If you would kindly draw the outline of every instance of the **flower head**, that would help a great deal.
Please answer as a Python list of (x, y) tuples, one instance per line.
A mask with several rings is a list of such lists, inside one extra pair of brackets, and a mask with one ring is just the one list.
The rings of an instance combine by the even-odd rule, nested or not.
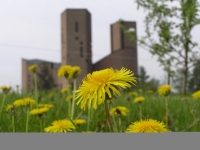
[(124, 68), (120, 70), (114, 70), (111, 68), (93, 72), (92, 74), (88, 74), (83, 80), (83, 82), (79, 89), (75, 91), (76, 95), (75, 99), (78, 99), (77, 105), (80, 104), (81, 109), (85, 109), (86, 105), (90, 110), (91, 104), (94, 109), (98, 108), (97, 107), (97, 105), (102, 104), (105, 100), (106, 99), (111, 98), (116, 95), (120, 95), (120, 93), (118, 89), (123, 88), (131, 87), (131, 83), (135, 85), (136, 81), (136, 79), (131, 71)]
[(31, 99), (33, 98), (26, 97), (28, 98), (24, 98), (24, 102), (26, 106), (35, 105), (36, 104), (35, 100)]
[(182, 98), (181, 99), (181, 100), (186, 101), (190, 100), (189, 99), (188, 97), (184, 97)]
[(80, 74), (81, 70), (79, 66), (74, 66), (67, 65), (60, 67), (58, 71), (58, 77), (64, 77), (68, 79), (73, 78), (75, 78)]
[(55, 106), (52, 104), (40, 104), (42, 103), (38, 104), (38, 108), (39, 107), (51, 108)]
[(43, 108), (40, 108), (31, 110), (30, 113), (32, 115), (39, 115), (40, 116), (45, 113), (50, 109), (46, 107)]
[(77, 119), (72, 121), (77, 125), (85, 124), (86, 122), (86, 120), (82, 119)]
[(63, 66), (61, 66), (58, 71), (58, 77), (61, 77), (70, 78), (70, 71), (72, 67), (73, 66), (67, 65)]
[(32, 64), (29, 68), (29, 71), (32, 71), (34, 74), (36, 72), (37, 66), (35, 63), (33, 66)]
[(147, 94), (153, 94), (153, 90), (149, 90), (148, 89)]
[(51, 92), (49, 96), (51, 99), (54, 97), (54, 93)]
[(140, 103), (146, 99), (143, 97), (137, 97), (134, 99), (134, 103)]
[(196, 92), (192, 95), (194, 99), (200, 99), (200, 90)]
[(52, 126), (47, 127), (43, 130), (46, 132), (60, 133), (73, 131), (71, 130), (76, 128), (75, 127), (72, 123), (71, 121), (67, 120), (60, 120), (52, 122)]
[(71, 78), (75, 78), (80, 74), (81, 70), (79, 66), (73, 66), (70, 71), (70, 76)]
[(70, 95), (66, 97), (66, 102), (70, 101), (68, 100), (73, 100), (73, 96), (71, 95)]
[(138, 93), (136, 92), (130, 92), (129, 95), (133, 97), (139, 96), (138, 95)]
[(127, 116), (128, 111), (129, 112), (127, 108), (122, 106), (118, 106), (116, 107), (115, 107), (110, 110), (110, 114), (112, 115), (121, 116)]
[(20, 100), (15, 100), (13, 103), (13, 105), (17, 107), (22, 106), (26, 106), (26, 104), (24, 100), (22, 99), (18, 99)]
[(64, 88), (60, 91), (63, 93), (67, 93), (68, 91), (68, 89), (66, 88)]
[(171, 86), (169, 85), (162, 85), (164, 86), (160, 86), (158, 90), (159, 95), (164, 95), (164, 96), (168, 95), (171, 89)]
[(6, 106), (6, 110), (5, 108), (6, 112), (7, 112), (11, 110), (14, 110), (14, 105), (13, 104), (9, 104)]
[(4, 93), (6, 94), (7, 93), (11, 90), (11, 87), (9, 86), (1, 86), (0, 88), (3, 92)]
[(167, 122), (165, 121), (169, 120), (169, 116), (167, 119), (167, 116), (163, 116), (162, 118), (163, 122)]
[(138, 89), (138, 93), (139, 91), (140, 93), (144, 90), (142, 89)]
[(163, 122), (160, 122), (156, 120), (150, 119), (146, 119), (148, 120), (142, 120), (132, 123), (126, 130), (126, 132), (131, 132), (146, 133), (150, 132), (157, 133), (167, 132), (168, 130)]

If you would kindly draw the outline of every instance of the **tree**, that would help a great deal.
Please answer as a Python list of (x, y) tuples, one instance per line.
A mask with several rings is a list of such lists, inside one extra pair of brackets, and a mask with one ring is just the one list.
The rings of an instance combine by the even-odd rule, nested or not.
[(150, 77), (147, 73), (145, 68), (142, 66), (140, 66), (139, 69), (139, 74), (137, 75), (137, 79), (138, 85), (137, 83), (137, 88), (141, 88), (145, 91), (147, 90), (151, 90), (156, 91), (159, 85), (159, 80), (152, 78), (150, 78)]
[(177, 92), (181, 93), (182, 90), (181, 90), (183, 82), (182, 82), (184, 77), (183, 74), (183, 70), (180, 70), (180, 69), (176, 71), (176, 76), (173, 76), (172, 80), (173, 82), (172, 81), (172, 86), (175, 88)]
[[(197, 43), (192, 40), (191, 32), (195, 26), (199, 25), (200, 21), (198, 13), (199, 11), (199, 4), (197, 0), (175, 0), (177, 1), (169, 0), (136, 0), (137, 5), (138, 3), (138, 8), (142, 7), (143, 9), (148, 11), (145, 20), (145, 29), (146, 35), (140, 38), (136, 37), (135, 38), (137, 41), (139, 46), (148, 50), (153, 56), (157, 56), (157, 58), (160, 64), (168, 74), (168, 82), (169, 84), (171, 73), (175, 74), (177, 70), (183, 70), (183, 76), (182, 93), (186, 94), (186, 90), (188, 77), (189, 68), (193, 66), (196, 60), (196, 56), (198, 51), (193, 48), (198, 47)], [(128, 36), (132, 37), (135, 35), (125, 29), (121, 26), (122, 28)]]
[(155, 79), (156, 78), (151, 78), (146, 84), (146, 88), (147, 86), (149, 90), (157, 91), (160, 83), (159, 80)]
[(149, 80), (149, 75), (147, 75), (146, 69), (142, 66), (140, 66), (139, 69), (139, 74), (137, 76), (138, 87), (139, 87), (145, 90), (145, 83), (146, 85), (148, 78)]
[(39, 80), (38, 88), (41, 90), (49, 90), (55, 87), (56, 87), (56, 85), (54, 81), (54, 79), (49, 70), (47, 64), (43, 63), (41, 65), (41, 69), (39, 73), (38, 74), (38, 82)]
[(197, 64), (195, 66), (192, 72), (192, 74), (189, 80), (189, 86), (188, 86), (190, 90), (190, 91), (194, 92), (195, 91), (200, 90), (200, 59)]

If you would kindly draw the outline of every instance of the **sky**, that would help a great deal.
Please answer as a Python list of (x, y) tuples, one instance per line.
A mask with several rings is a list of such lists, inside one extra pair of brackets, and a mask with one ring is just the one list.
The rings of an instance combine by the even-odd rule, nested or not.
[[(59, 1), (51, 0), (17, 0), (19, 1), (11, 0), (0, 0), (0, 86), (5, 85), (15, 87), (15, 85), (21, 85), (21, 58), (30, 59), (39, 59), (56, 62), (61, 62), (61, 13), (68, 8), (85, 8), (91, 13), (92, 25), (92, 48), (93, 54), (92, 59), (93, 63), (110, 54), (111, 45), (110, 44), (110, 24), (114, 23), (120, 19), (127, 21), (137, 21), (137, 35), (140, 37), (145, 34), (144, 29), (144, 21), (145, 14), (142, 9), (138, 10), (137, 5), (134, 0), (111, 0), (107, 1), (97, 0), (57, 0)], [(139, 47), (138, 48), (138, 62), (139, 66), (144, 66), (148, 74), (152, 77), (163, 80), (165, 74), (162, 68), (156, 60), (149, 52)]]

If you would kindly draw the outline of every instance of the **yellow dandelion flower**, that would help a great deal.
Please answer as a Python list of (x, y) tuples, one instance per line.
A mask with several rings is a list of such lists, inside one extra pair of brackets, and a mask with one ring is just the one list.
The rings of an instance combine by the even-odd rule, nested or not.
[(4, 93), (8, 93), (11, 89), (11, 87), (9, 86), (1, 86), (0, 88), (3, 92)]
[(45, 107), (44, 108), (40, 108), (31, 110), (30, 113), (32, 115), (39, 115), (40, 116), (49, 110), (49, 108)]
[(26, 97), (28, 98), (24, 98), (24, 102), (26, 106), (35, 105), (36, 104), (35, 100), (31, 99), (33, 98)]
[(31, 71), (35, 73), (37, 68), (37, 65), (35, 63), (33, 66), (32, 64), (29, 68), (29, 71)]
[(81, 133), (95, 133), (97, 132), (88, 131), (84, 131)]
[(169, 85), (162, 85), (164, 86), (160, 86), (158, 90), (158, 94), (160, 95), (164, 95), (164, 96), (168, 95), (171, 89), (171, 86)]
[(147, 120), (142, 120), (132, 123), (126, 130), (126, 132), (130, 132), (145, 133), (158, 133), (166, 132), (170, 131), (168, 130), (163, 122), (160, 122), (156, 120), (150, 119), (145, 119)]
[(58, 70), (58, 77), (61, 77), (70, 78), (70, 71), (72, 67), (73, 66), (67, 65), (63, 66), (61, 66)]
[(134, 103), (140, 103), (146, 99), (143, 97), (137, 97), (134, 99)]
[(63, 93), (67, 93), (68, 91), (68, 89), (66, 88), (64, 88), (60, 91)]
[(5, 111), (6, 109), (6, 113), (7, 112), (14, 109), (14, 105), (12, 104), (8, 104), (6, 107)]
[(39, 105), (38, 103), (38, 107), (40, 107), (51, 108), (55, 106), (52, 104), (44, 104), (40, 103)]
[(168, 116), (163, 116), (162, 118), (163, 122), (166, 122), (168, 118), (166, 117)]
[(22, 106), (26, 106), (26, 104), (24, 100), (22, 99), (18, 99), (20, 100), (15, 100), (13, 103), (14, 106), (17, 107)]
[(138, 93), (139, 91), (140, 93), (144, 90), (142, 89), (138, 89)]
[(200, 99), (200, 90), (196, 92), (192, 95), (194, 99)]
[(38, 99), (38, 101), (41, 101), (42, 97), (42, 94), (39, 94)]
[(187, 97), (180, 98), (184, 101), (188, 101), (190, 99), (188, 97)]
[(147, 94), (153, 94), (153, 90), (149, 90), (148, 89)]
[(129, 112), (127, 108), (122, 106), (118, 106), (116, 107), (115, 107), (110, 110), (110, 114), (112, 115), (121, 116), (127, 116), (128, 111)]
[(110, 98), (111, 98), (116, 95), (120, 95), (120, 93), (117, 89), (131, 87), (131, 83), (135, 85), (136, 81), (136, 79), (131, 71), (124, 68), (120, 70), (114, 70), (111, 68), (107, 69), (101, 70), (100, 71), (96, 71), (91, 74), (88, 74), (83, 80), (83, 82), (79, 89), (75, 91), (76, 95), (75, 99), (78, 99), (77, 105), (80, 104), (81, 109), (85, 109), (87, 106), (89, 110), (91, 106), (95, 109), (97, 108), (97, 105), (104, 103), (105, 99)]
[(70, 71), (70, 78), (75, 78), (80, 74), (81, 70), (79, 66), (73, 66)]
[(75, 126), (68, 120), (60, 120), (52, 122), (52, 126), (47, 127), (43, 130), (46, 132), (60, 133), (64, 133), (72, 131), (74, 128), (75, 130)]
[(72, 121), (77, 125), (85, 124), (86, 122), (86, 120), (82, 119), (77, 119)]
[(134, 97), (138, 96), (138, 93), (136, 92), (130, 92), (129, 95)]
[(49, 95), (51, 99), (55, 96), (54, 95), (53, 93), (49, 93), (51, 94)]
[(73, 96), (71, 95), (69, 96), (67, 96), (66, 101), (67, 103), (69, 100), (73, 100)]

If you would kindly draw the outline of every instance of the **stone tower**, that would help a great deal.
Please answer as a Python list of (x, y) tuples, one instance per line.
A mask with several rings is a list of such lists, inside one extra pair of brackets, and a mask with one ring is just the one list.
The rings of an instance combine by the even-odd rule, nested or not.
[[(62, 47), (61, 54), (61, 66), (65, 65), (80, 66), (81, 70), (82, 70), (81, 73), (77, 79), (77, 83), (80, 84), (82, 83), (82, 80), (87, 74), (88, 73), (92, 72), (92, 62), (91, 58), (92, 54), (91, 47), (91, 16), (88, 10), (86, 9), (66, 9), (61, 15), (61, 43)], [(63, 78), (62, 84), (62, 88), (66, 86), (66, 82)]]
[[(119, 22), (117, 22), (110, 25), (111, 43), (111, 54), (105, 57), (94, 64), (93, 65), (93, 71), (99, 70), (112, 67), (112, 68), (116, 69), (120, 69), (123, 67), (124, 67), (131, 70), (134, 74), (138, 74), (138, 67), (137, 48), (137, 42), (133, 40), (129, 40), (131, 39), (125, 35), (125, 34), (121, 28)], [(125, 21), (121, 21), (122, 24), (127, 30), (132, 31), (135, 36), (136, 36), (136, 22)]]

